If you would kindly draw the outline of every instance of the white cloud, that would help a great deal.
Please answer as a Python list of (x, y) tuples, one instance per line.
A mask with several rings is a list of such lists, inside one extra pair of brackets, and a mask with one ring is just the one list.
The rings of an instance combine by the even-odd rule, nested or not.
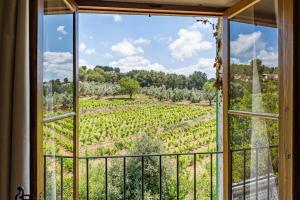
[(147, 59), (141, 56), (130, 56), (128, 57), (122, 58), (116, 61), (113, 61), (109, 63), (109, 66), (114, 67), (119, 67), (122, 73), (123, 72), (128, 72), (132, 70), (149, 70), (162, 71), (166, 71), (166, 68), (162, 65), (158, 63), (152, 63)]
[(241, 64), (241, 63), (240, 59), (236, 58), (230, 58), (230, 63), (233, 64)]
[(113, 18), (115, 22), (121, 22), (122, 20), (122, 16), (120, 15), (113, 15)]
[(113, 55), (109, 53), (106, 53), (101, 56), (105, 59), (112, 59), (113, 57)]
[(196, 71), (200, 71), (206, 73), (209, 79), (210, 78), (214, 78), (215, 76), (215, 68), (213, 67), (214, 63), (214, 59), (206, 58), (200, 58), (197, 63), (186, 67), (177, 68), (177, 69), (170, 70), (168, 71), (174, 73), (178, 74), (182, 74), (187, 76), (192, 74), (192, 73)]
[(79, 66), (86, 66), (88, 68), (93, 69), (94, 67), (94, 65), (90, 65), (85, 59), (79, 59)]
[(56, 38), (59, 40), (60, 40), (64, 39), (61, 37)]
[[(257, 58), (261, 60), (263, 65), (265, 65), (269, 67), (278, 67), (278, 52), (277, 52), (273, 50), (269, 51), (265, 50), (261, 50), (257, 53), (255, 53), (254, 58), (252, 54), (251, 59), (246, 61), (247, 62), (242, 62), (240, 59), (236, 58), (231, 58), (231, 63), (236, 64), (243, 64), (247, 65), (250, 64), (251, 60), (252, 60), (255, 58)], [(255, 56), (256, 55), (258, 56)]]
[(175, 59), (183, 61), (187, 58), (193, 57), (193, 56), (197, 55), (199, 51), (211, 49), (212, 48), (212, 44), (210, 42), (203, 40), (203, 35), (198, 31), (194, 31), (186, 29), (180, 29), (178, 33), (178, 38), (169, 45), (169, 49), (171, 50), (171, 54)]
[(95, 54), (96, 53), (95, 49), (86, 49), (84, 52), (88, 55)]
[(86, 60), (82, 59), (79, 59), (79, 66), (87, 66), (88, 65)]
[(173, 73), (185, 75), (187, 76), (192, 74), (195, 71), (199, 71), (203, 72), (207, 74), (208, 78), (212, 78), (215, 77), (215, 68), (213, 68), (214, 63), (214, 59), (202, 58), (200, 58), (196, 64), (185, 67), (183, 67), (175, 69), (168, 69), (163, 66), (163, 65), (156, 62), (152, 62), (142, 56), (131, 56), (123, 58), (122, 58), (116, 61), (109, 62), (109, 66), (114, 67), (116, 67), (120, 68), (121, 72), (125, 72), (124, 73), (128, 72), (132, 70), (145, 70), (149, 71), (153, 70), (156, 71), (160, 71), (168, 73)]
[(58, 26), (56, 30), (58, 31), (56, 32), (59, 32), (64, 35), (67, 35), (67, 33), (65, 29), (65, 26), (61, 26), (63, 25), (59, 26)]
[(272, 67), (278, 67), (278, 52), (272, 51), (261, 50), (258, 55), (257, 57), (262, 60), (262, 63), (267, 66)]
[[(192, 26), (189, 27), (190, 30), (197, 30), (201, 29), (203, 31), (210, 31), (210, 33), (213, 29), (212, 30), (212, 25), (210, 23), (206, 23), (206, 24), (200, 21), (195, 22)], [(207, 19), (210, 22), (216, 25), (217, 23), (217, 18), (210, 18), (204, 17), (206, 18), (197, 18), (200, 20), (202, 19), (203, 20)]]
[(196, 22), (191, 26), (190, 25), (189, 29), (194, 30), (195, 30), (206, 28), (211, 28), (211, 25), (209, 24), (205, 24), (201, 22)]
[(114, 52), (119, 54), (123, 56), (131, 56), (139, 54), (143, 54), (144, 51), (143, 50), (141, 47), (137, 47), (125, 38), (122, 42), (118, 43), (119, 44), (112, 45), (111, 50)]
[[(259, 31), (248, 34), (239, 34), (237, 39), (233, 41), (231, 41), (231, 52), (236, 55), (240, 54), (241, 53), (246, 53), (249, 49), (255, 45), (257, 45), (257, 41), (261, 38), (262, 33)], [(259, 46), (256, 46), (256, 49), (261, 48), (263, 47), (260, 45), (264, 45), (263, 41), (261, 44), (258, 43)]]
[(44, 52), (43, 62), (43, 66), (46, 73), (50, 73), (50, 76), (55, 75), (55, 78), (61, 78), (59, 79), (67, 78), (71, 78), (73, 73), (73, 55), (69, 52)]
[(168, 44), (173, 41), (172, 37), (169, 36), (155, 35), (153, 38), (156, 42), (166, 44)]
[(142, 38), (139, 38), (133, 41), (133, 42), (135, 45), (144, 44), (148, 44), (146, 45), (150, 44), (150, 40), (146, 39), (141, 37)]
[(94, 38), (95, 37), (91, 35), (90, 34), (89, 39), (93, 40)]
[(88, 55), (95, 54), (96, 53), (95, 49), (87, 48), (86, 44), (84, 43), (80, 43), (79, 46), (79, 51), (83, 52)]
[(84, 51), (86, 48), (86, 44), (84, 43), (80, 43), (79, 45), (79, 49), (80, 51)]

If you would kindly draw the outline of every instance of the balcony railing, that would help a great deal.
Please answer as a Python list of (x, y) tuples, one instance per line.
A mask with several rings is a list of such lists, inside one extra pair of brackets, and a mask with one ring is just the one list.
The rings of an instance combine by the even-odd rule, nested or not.
[[(273, 200), (278, 199), (278, 192), (276, 192), (278, 185), (278, 176), (276, 176), (272, 165), (272, 161), (277, 160), (278, 162), (278, 156), (270, 156), (277, 153), (274, 151), (278, 151), (278, 146), (271, 146), (267, 147), (247, 148), (242, 149), (232, 150), (231, 155), (232, 160), (234, 160), (235, 156), (240, 156), (242, 159), (242, 165), (239, 167), (242, 167), (242, 180), (238, 182), (232, 184), (232, 200), (247, 199), (260, 199)], [(233, 162), (230, 163), (232, 171), (236, 170), (237, 166), (234, 166)], [(246, 174), (253, 170), (252, 175)], [(247, 155), (252, 157), (249, 159), (247, 159)], [(250, 163), (250, 159), (252, 159)]]
[[(123, 199), (129, 199), (126, 196), (127, 183), (126, 180), (127, 173), (126, 166), (126, 161), (131, 158), (135, 158), (140, 160), (141, 168), (140, 167), (141, 183), (141, 199), (144, 200), (145, 198), (145, 160), (148, 158), (157, 158), (158, 160), (159, 184), (159, 199), (163, 199), (163, 186), (162, 182), (163, 172), (163, 162), (166, 157), (174, 158), (176, 169), (176, 199), (180, 199), (180, 159), (183, 157), (188, 156), (192, 158), (193, 193), (194, 199), (197, 199), (197, 162), (201, 157), (204, 158), (204, 157), (209, 159), (209, 199), (213, 199), (214, 195), (214, 189), (213, 187), (214, 183), (213, 166), (217, 156), (222, 154), (222, 152), (201, 152), (199, 153), (178, 153), (156, 154), (129, 155), (119, 156), (88, 156), (80, 157), (77, 159), (85, 161), (86, 186), (86, 190), (85, 199), (90, 199), (90, 189), (89, 184), (90, 180), (90, 164), (91, 160), (100, 160), (104, 161), (104, 173), (105, 195), (104, 199), (109, 199), (108, 174), (108, 165), (109, 161), (116, 159), (122, 159), (123, 179)], [(48, 159), (56, 159), (60, 166), (60, 191), (59, 195), (60, 199), (64, 199), (64, 160), (74, 158), (71, 156), (64, 156), (44, 155), (45, 164), (44, 169), (45, 193), (46, 195), (46, 185), (48, 181), (46, 176), (47, 172), (47, 168), (46, 164)]]
[[(191, 158), (192, 161), (190, 170), (193, 181), (193, 186), (192, 191), (193, 199), (202, 199), (197, 196), (199, 192), (197, 184), (197, 180), (202, 178), (197, 174), (197, 170), (199, 158), (206, 158), (209, 164), (209, 182), (206, 189), (208, 191), (209, 189), (209, 196), (205, 199), (216, 199), (217, 194), (218, 190), (213, 186), (218, 187), (217, 183), (214, 182), (218, 177), (214, 181), (213, 167), (218, 165), (215, 162), (219, 156), (222, 156), (223, 152), (203, 152), (199, 153), (189, 153), (149, 154), (117, 156), (91, 156), (79, 157), (78, 159), (85, 162), (85, 189), (86, 187), (85, 199), (90, 199), (90, 166), (92, 161), (102, 161), (104, 164), (104, 184), (104, 190), (103, 199), (109, 199), (108, 172), (110, 169), (108, 166), (110, 162), (117, 159), (121, 161), (122, 169), (122, 185), (123, 189), (122, 191), (123, 199), (128, 199), (126, 195), (127, 189), (127, 160), (132, 158), (139, 159), (140, 169), (139, 175), (141, 176), (140, 181), (141, 186), (140, 195), (142, 200), (145, 200), (145, 160), (149, 158), (158, 158), (158, 163), (157, 167), (159, 179), (158, 178), (159, 191), (157, 191), (159, 195), (159, 199), (163, 199), (163, 165), (164, 159), (169, 158), (173, 159), (176, 173), (176, 199), (180, 199), (180, 159), (187, 156)], [(271, 188), (277, 187), (277, 178), (271, 169), (271, 161), (269, 156), (267, 160), (267, 170), (263, 176), (260, 176), (258, 171), (261, 163), (258, 162), (259, 152), (266, 148), (274, 149), (279, 148), (276, 146), (269, 146), (271, 147), (252, 148), (235, 150), (231, 151), (231, 158), (238, 154), (242, 157), (242, 166), (238, 166), (243, 168), (243, 180), (232, 185), (233, 199), (245, 199), (252, 198), (261, 199), (258, 197), (265, 196), (262, 199), (276, 199), (273, 192), (270, 192)], [(46, 185), (48, 182), (46, 174), (47, 174), (47, 159), (55, 159), (60, 165), (58, 169), (60, 169), (59, 174), (60, 179), (59, 182), (59, 194), (55, 194), (62, 199), (64, 199), (64, 164), (66, 159), (74, 159), (70, 156), (44, 155), (45, 163), (44, 169), (45, 193), (46, 195)], [(256, 176), (253, 178), (247, 178), (246, 174), (247, 160), (247, 154), (251, 153), (256, 158), (255, 162)], [(263, 188), (258, 186), (264, 184)], [(217, 166), (214, 170), (218, 171)], [(252, 191), (254, 187), (256, 191)], [(232, 162), (231, 165), (233, 167)]]

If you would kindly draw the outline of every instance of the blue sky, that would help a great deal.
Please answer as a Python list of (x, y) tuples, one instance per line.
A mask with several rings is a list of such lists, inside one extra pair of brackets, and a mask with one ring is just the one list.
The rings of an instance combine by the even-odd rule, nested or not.
[(276, 28), (256, 25), (252, 24), (248, 24), (237, 22), (230, 22), (230, 28), (231, 32), (230, 33), (231, 62), (236, 63), (243, 63), (248, 64), (250, 60), (254, 58), (258, 58), (262, 60), (264, 65), (271, 67), (278, 67), (278, 29)]
[[(212, 68), (215, 55), (215, 42), (212, 33), (212, 28), (208, 25), (204, 26), (194, 18), (188, 17), (152, 16), (140, 15), (110, 15), (88, 14), (80, 14), (79, 19), (79, 38), (81, 50), (80, 53), (80, 64), (89, 66), (102, 65), (107, 65), (120, 68), (124, 73), (133, 69), (140, 69), (153, 70), (178, 73), (187, 75), (196, 70), (204, 71), (211, 77), (215, 75)], [(217, 22), (213, 18), (212, 21)]]
[[(204, 25), (191, 17), (158, 16), (134, 15), (85, 14), (79, 14), (79, 64), (92, 68), (96, 65), (106, 65), (120, 68), (122, 72), (127, 72), (133, 69), (140, 69), (162, 71), (169, 73), (174, 73), (188, 75), (196, 71), (201, 71), (206, 73), (209, 78), (214, 77), (215, 73), (213, 66), (215, 55), (215, 41), (212, 35), (213, 31), (210, 25)], [(64, 14), (66, 15), (57, 15), (45, 16), (44, 55), (44, 79), (46, 80), (65, 77), (72, 78), (72, 43), (73, 39), (72, 30), (72, 15)], [(246, 24), (235, 22), (231, 22), (231, 61), (237, 63), (248, 63), (254, 56), (262, 59), (264, 63), (272, 67), (277, 66), (278, 50), (277, 40), (278, 36), (277, 29)], [(216, 24), (216, 19), (209, 19)]]
[(43, 77), (44, 81), (55, 79), (62, 79), (67, 78), (71, 80), (73, 76), (73, 69), (72, 65), (73, 59), (73, 33), (72, 35), (73, 25), (72, 20), (73, 18), (71, 14), (66, 14), (64, 15), (49, 15), (44, 17), (44, 46), (43, 44), (44, 52), (44, 61), (43, 59), (44, 70)]

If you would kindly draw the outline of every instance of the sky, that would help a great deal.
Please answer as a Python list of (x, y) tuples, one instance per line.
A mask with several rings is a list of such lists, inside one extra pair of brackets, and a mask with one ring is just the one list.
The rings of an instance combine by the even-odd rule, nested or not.
[(248, 64), (253, 58), (257, 58), (261, 59), (264, 65), (271, 67), (278, 67), (278, 29), (276, 28), (251, 24), (247, 24), (234, 21), (230, 23), (230, 54), (232, 63), (241, 64)]
[[(215, 73), (213, 68), (213, 64), (215, 56), (215, 41), (213, 37), (213, 31), (210, 25), (203, 25), (194, 18), (190, 17), (162, 16), (134, 15), (110, 15), (88, 14), (80, 14), (79, 21), (80, 64), (89, 66), (102, 65), (106, 65), (120, 68), (122, 72), (127, 72), (134, 69), (140, 69), (161, 71), (188, 75), (197, 70), (206, 72), (209, 77), (213, 77)], [(211, 19), (215, 24), (217, 19)]]
[[(116, 67), (120, 68), (121, 72), (127, 72), (134, 69), (162, 71), (168, 73), (174, 73), (178, 74), (189, 75), (196, 71), (201, 71), (206, 73), (209, 79), (215, 77), (215, 70), (213, 67), (216, 50), (212, 27), (198, 22), (196, 18), (179, 16), (161, 16), (135, 15), (91, 14), (79, 14), (79, 65), (91, 68), (97, 65)], [(44, 34), (44, 80), (66, 77), (72, 79), (73, 45), (72, 47), (73, 38), (72, 29), (73, 31), (72, 15), (68, 14), (58, 15), (45, 16)], [(231, 62), (236, 63), (247, 63), (255, 57), (262, 59), (265, 64), (273, 67), (277, 66), (278, 54), (278, 34), (277, 29), (273, 28), (252, 25), (235, 22), (231, 22), (230, 46), (231, 48)], [(217, 23), (216, 18), (209, 18), (213, 23)]]

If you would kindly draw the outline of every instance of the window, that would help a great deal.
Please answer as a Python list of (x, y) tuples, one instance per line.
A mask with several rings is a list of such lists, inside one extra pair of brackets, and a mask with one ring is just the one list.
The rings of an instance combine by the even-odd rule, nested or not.
[(63, 1), (50, 2), (45, 0), (45, 13), (43, 19), (43, 85), (43, 138), (44, 170), (44, 181), (45, 199), (69, 199), (74, 196), (75, 189), (73, 184), (75, 181), (75, 172), (76, 163), (73, 156), (76, 155), (76, 136), (75, 132), (76, 128), (76, 91), (75, 73), (76, 67), (74, 47), (74, 13), (68, 9)]
[(231, 159), (232, 177), (232, 199), (247, 199), (252, 198), (265, 199), (278, 199), (278, 164), (279, 122), (278, 118), (279, 108), (279, 93), (278, 34), (276, 1), (263, 0), (230, 19), (230, 40), (229, 93), (229, 124)]

